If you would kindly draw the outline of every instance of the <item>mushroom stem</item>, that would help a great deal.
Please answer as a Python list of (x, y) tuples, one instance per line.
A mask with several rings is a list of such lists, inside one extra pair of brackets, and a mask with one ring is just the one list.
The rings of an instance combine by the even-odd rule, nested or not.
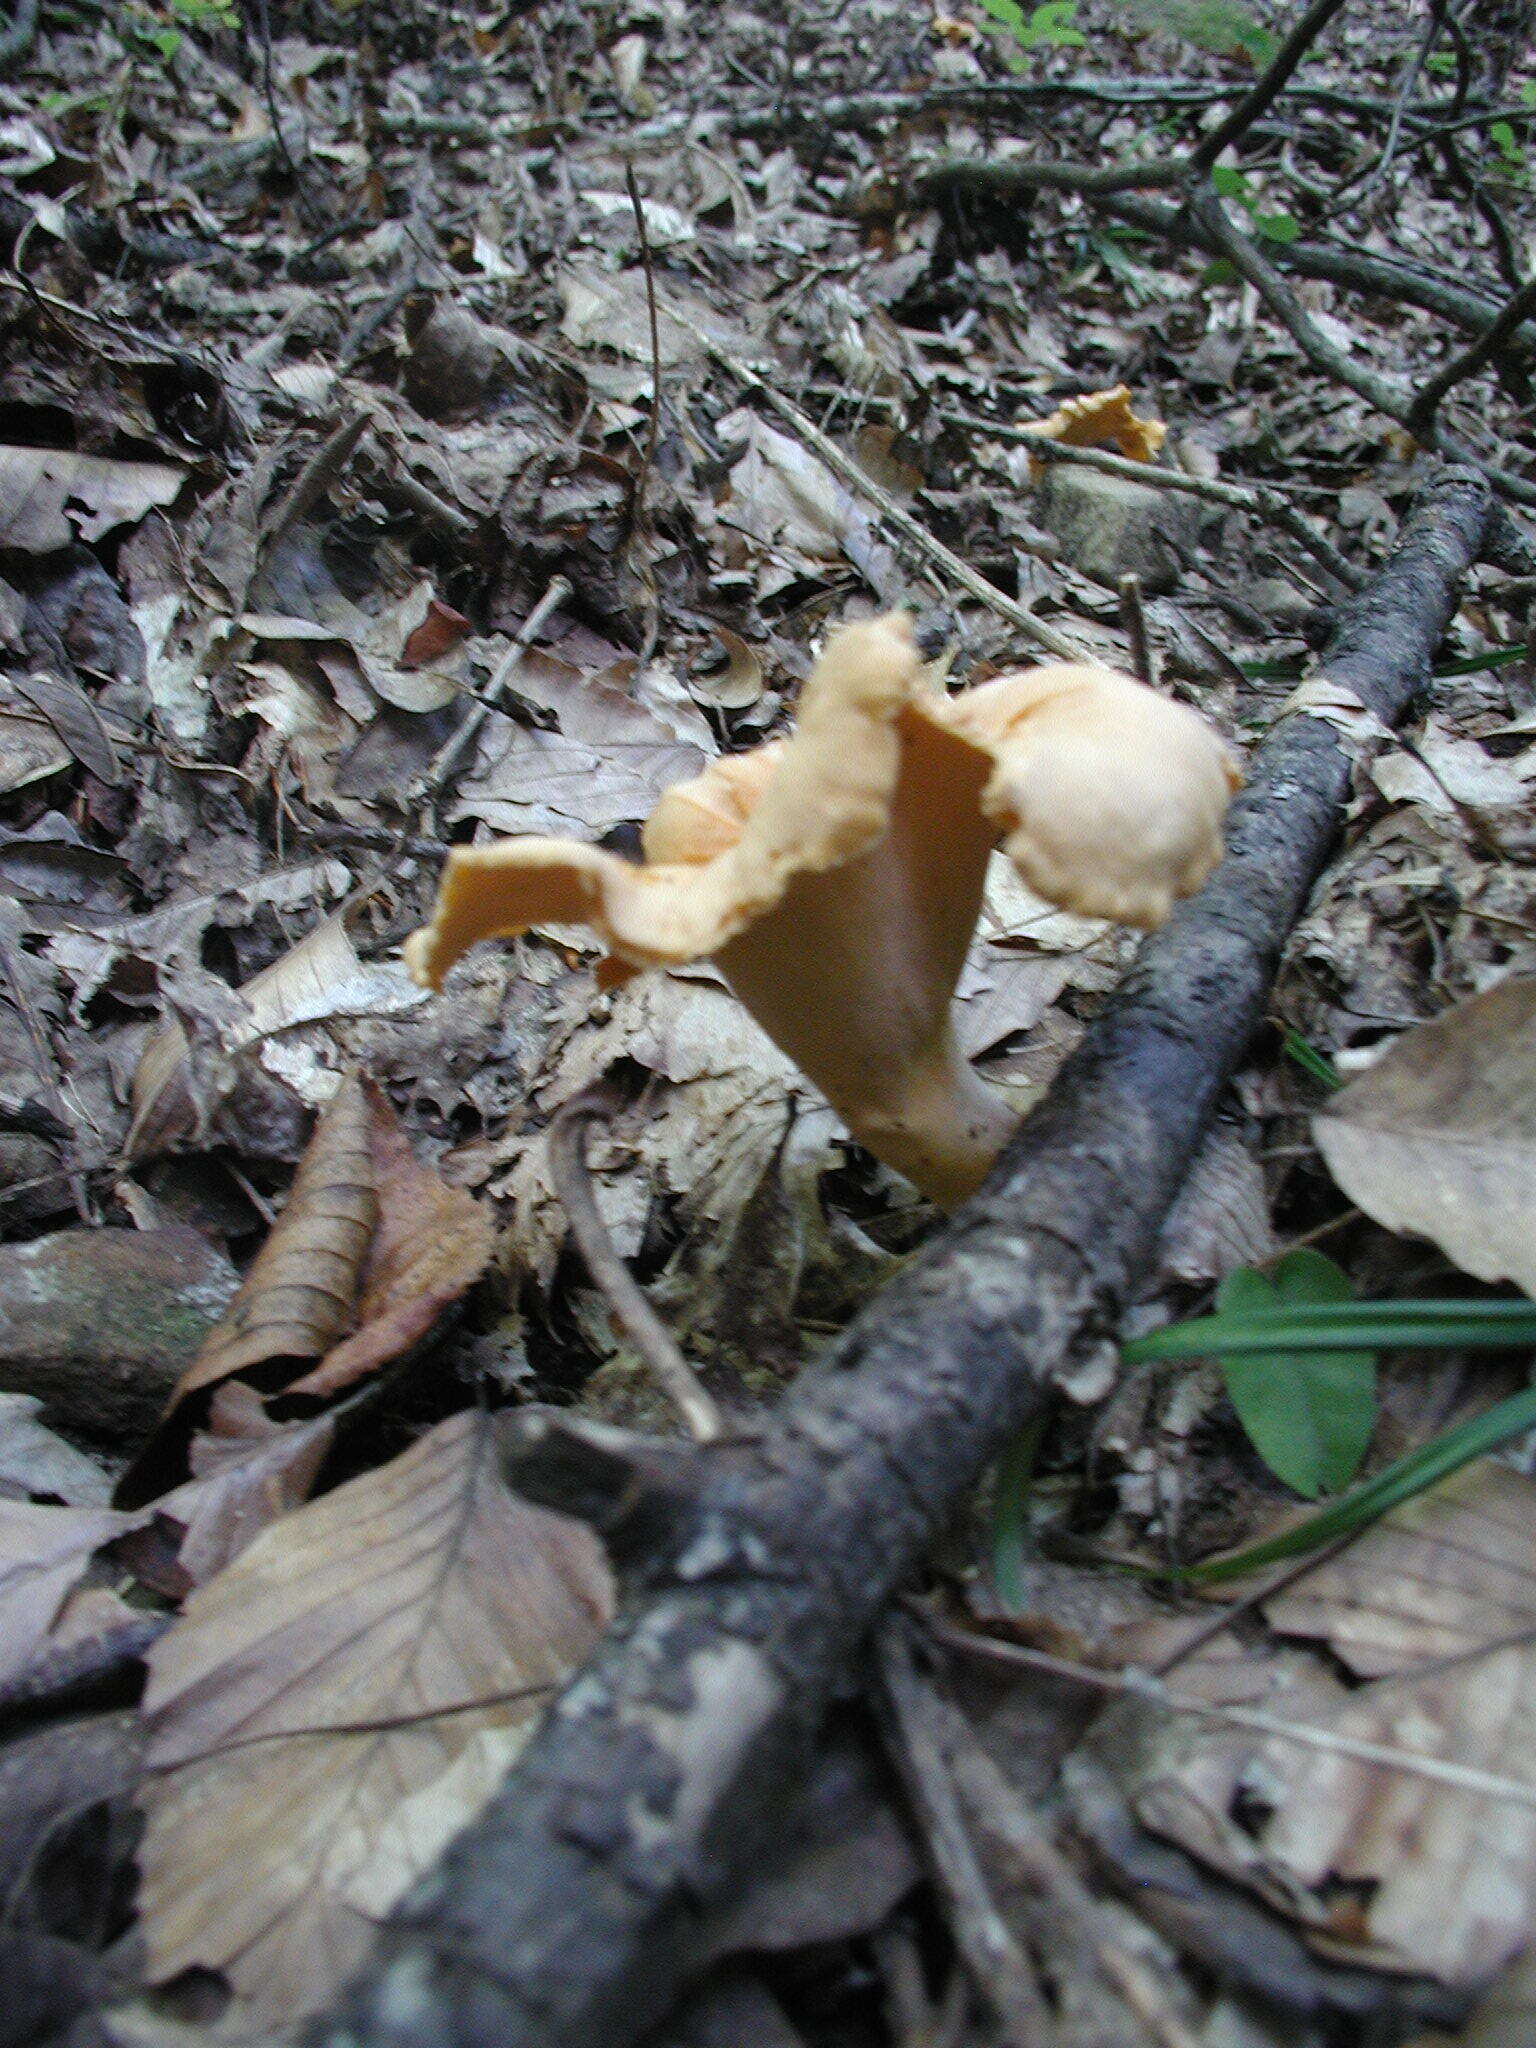
[(952, 1210), (977, 1190), (1018, 1125), (1018, 1112), (978, 1077), (947, 1027), (939, 1039), (875, 1096), (856, 1103), (834, 1103), (854, 1138), (877, 1157), (901, 1173), (942, 1208)]
[(908, 708), (896, 720), (902, 746), (884, 835), (867, 851), (833, 869), (795, 875), (774, 911), (735, 935), (715, 956), (730, 985), (759, 1024), (823, 1092), (857, 1139), (943, 1206), (954, 1207), (978, 1186), (1018, 1121), (1003, 1099), (976, 1076), (952, 1035), (952, 998), (977, 921), (996, 827), (982, 812), (980, 799), (991, 762), (967, 743)]

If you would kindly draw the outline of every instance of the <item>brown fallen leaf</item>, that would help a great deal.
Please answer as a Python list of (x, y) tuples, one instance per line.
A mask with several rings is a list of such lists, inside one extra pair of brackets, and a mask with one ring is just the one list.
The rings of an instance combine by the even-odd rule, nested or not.
[(383, 1092), (349, 1076), (320, 1119), (297, 1171), (286, 1205), (227, 1311), (177, 1384), (162, 1421), (119, 1485), (118, 1500), (131, 1506), (153, 1498), (175, 1477), (176, 1461), (203, 1411), (195, 1396), (257, 1371), (265, 1392), (331, 1397), (404, 1351), (426, 1334), (443, 1309), (478, 1279), (494, 1253), (494, 1229), (489, 1213), (464, 1190), (451, 1187), (417, 1161)]
[(378, 1201), (378, 1217), (364, 1265), (354, 1333), (329, 1350), (318, 1368), (293, 1383), (288, 1392), (329, 1398), (404, 1351), (426, 1334), (441, 1312), (479, 1278), (492, 1261), (496, 1235), (490, 1212), (465, 1190), (451, 1186), (416, 1160), (402, 1128), (382, 1090), (365, 1082), (368, 1146)]
[(322, 2004), (360, 1956), (380, 1915), (491, 1795), (548, 1695), (588, 1652), (612, 1608), (610, 1577), (597, 1542), (584, 1527), (515, 1500), (499, 1480), (487, 1418), (472, 1410), (448, 1419), (401, 1457), (281, 1519), (189, 1602), (185, 1615), (154, 1648), (145, 1705), (150, 1729), (140, 1905), (153, 1982), (197, 1965), (223, 1973), (248, 2005), (242, 2016), (282, 2025)]
[(249, 1368), (282, 1359), (307, 1359), (323, 1356), (354, 1321), (359, 1275), (378, 1219), (378, 1204), (368, 1147), (368, 1105), (360, 1081), (349, 1076), (320, 1120), (300, 1163), (287, 1203), (229, 1308), (176, 1388), (173, 1402)]
[(193, 1478), (155, 1504), (157, 1516), (180, 1524), (185, 1530), (176, 1556), (183, 1587), (205, 1583), (228, 1565), (270, 1523), (301, 1505), (309, 1496), (335, 1438), (335, 1420), (330, 1414), (282, 1424), (271, 1421), (257, 1392), (236, 1378), (214, 1388), (207, 1429), (196, 1432), (188, 1451)]
[[(1135, 1801), (1145, 1823), (1256, 1890), (1300, 1923), (1312, 1947), (1335, 1959), (1431, 1976), (1462, 1990), (1485, 1985), (1526, 1947), (1536, 1915), (1536, 1481), (1485, 1459), (1374, 1525), (1349, 1549), (1264, 1605), (1279, 1632), (1322, 1642), (1363, 1683), (1348, 1688), (1320, 1664), (1298, 1665), (1296, 1651), (1255, 1644), (1205, 1668), (1222, 1702), (1257, 1701), (1276, 1718), (1317, 1732), (1308, 1743), (1167, 1717), (1143, 1750)], [(1194, 1665), (1175, 1680), (1192, 1690)]]
[(1463, 1270), (1485, 1281), (1510, 1280), (1536, 1296), (1536, 977), (1512, 977), (1399, 1037), (1373, 1066), (1338, 1093), (1314, 1120), (1315, 1139), (1336, 1182), (1354, 1203), (1386, 1228), (1429, 1236)]

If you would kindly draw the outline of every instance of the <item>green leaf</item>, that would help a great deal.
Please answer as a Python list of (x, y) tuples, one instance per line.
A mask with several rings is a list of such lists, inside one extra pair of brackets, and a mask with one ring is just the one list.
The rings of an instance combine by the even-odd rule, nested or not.
[(1445, 76), (1454, 74), (1457, 68), (1457, 60), (1454, 52), (1444, 51), (1431, 53), (1425, 60), (1426, 68), (1436, 75)]
[[(1229, 1398), (1247, 1435), (1276, 1477), (1308, 1499), (1348, 1484), (1363, 1458), (1376, 1420), (1374, 1352), (1365, 1350), (1303, 1351), (1286, 1349), (1220, 1358)], [(1337, 1304), (1351, 1299), (1348, 1277), (1324, 1255), (1304, 1248), (1286, 1255), (1274, 1267), (1272, 1280), (1248, 1268), (1227, 1277), (1217, 1294), (1217, 1314), (1240, 1321), (1247, 1315), (1288, 1305)]]
[(1270, 214), (1253, 211), (1252, 216), (1253, 224), (1258, 233), (1268, 239), (1280, 244), (1289, 244), (1295, 241), (1300, 233), (1300, 223), (1292, 216), (1284, 212)]
[(1041, 0), (1032, 13), (1025, 32), (1030, 44), (1046, 43), (1054, 47), (1080, 47), (1086, 45), (1086, 37), (1071, 25), (1077, 11), (1077, 0)]
[(1512, 126), (1506, 121), (1497, 121), (1489, 125), (1489, 134), (1507, 163), (1518, 165), (1524, 162), (1524, 152)]
[(1023, 10), (1016, 0), (979, 0), (983, 10), (994, 19), (1017, 32), (1023, 28), (1024, 22)]
[(1328, 1303), (1305, 1302), (1248, 1311), (1241, 1315), (1209, 1315), (1174, 1324), (1121, 1346), (1126, 1363), (1254, 1354), (1288, 1348), (1321, 1352), (1346, 1346), (1381, 1349), (1513, 1349), (1536, 1345), (1536, 1303), (1479, 1297), (1465, 1300), (1400, 1300)]
[(1237, 167), (1218, 164), (1211, 169), (1211, 180), (1218, 194), (1226, 198), (1244, 199), (1248, 191), (1248, 180), (1245, 174)]
[(1520, 98), (1523, 105), (1536, 105), (1536, 80), (1527, 80), (1521, 88)]

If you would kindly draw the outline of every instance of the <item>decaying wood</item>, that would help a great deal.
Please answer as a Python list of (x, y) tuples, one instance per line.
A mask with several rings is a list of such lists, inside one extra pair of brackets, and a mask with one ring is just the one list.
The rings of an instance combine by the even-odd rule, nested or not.
[[(1260, 751), (1230, 819), (1228, 856), (1205, 890), (1154, 937), (979, 1194), (791, 1390), (758, 1437), (690, 1452), (690, 1511), (659, 1513), (622, 1621), (554, 1708), (496, 1800), (385, 1925), (374, 1963), (308, 2040), (335, 2048), (626, 2048), (662, 2016), (681, 1985), (703, 1904), (724, 1894), (775, 1825), (833, 1693), (852, 1679), (872, 1623), (997, 1451), (1064, 1382), (1084, 1396), (1106, 1385), (1115, 1319), (1141, 1273), (1216, 1100), (1262, 1018), (1282, 944), (1331, 848), (1352, 774), (1347, 724), (1299, 711), (1282, 719)], [(1329, 681), (1390, 722), (1422, 682), (1489, 519), (1487, 485), (1470, 469), (1448, 469), (1422, 494), (1381, 574), (1344, 605), (1323, 663)], [(558, 1470), (539, 1488), (540, 1455), (530, 1441), (519, 1459), (525, 1487), (559, 1497)], [(644, 1473), (617, 1458), (613, 1484), (645, 1494)]]

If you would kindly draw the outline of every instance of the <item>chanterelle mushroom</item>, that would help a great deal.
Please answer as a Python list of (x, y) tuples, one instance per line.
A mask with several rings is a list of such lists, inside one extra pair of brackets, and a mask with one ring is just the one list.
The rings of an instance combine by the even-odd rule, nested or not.
[(1006, 1103), (974, 1074), (952, 1035), (951, 1000), (979, 913), (988, 858), (999, 839), (1033, 889), (1069, 910), (1151, 928), (1202, 881), (1221, 854), (1220, 821), (1238, 778), (1225, 745), (1195, 713), (1108, 669), (1065, 663), (1008, 676), (949, 700), (925, 683), (907, 618), (897, 613), (836, 632), (803, 690), (794, 736), (721, 761), (665, 794), (645, 829), (643, 866), (580, 843), (528, 837), (450, 853), (432, 924), (410, 938), (405, 954), (413, 974), (433, 987), (470, 944), (552, 922), (589, 922), (607, 945), (606, 978), (711, 956), (762, 1027), (822, 1090), (858, 1140), (946, 1207), (977, 1188), (1015, 1124)]

